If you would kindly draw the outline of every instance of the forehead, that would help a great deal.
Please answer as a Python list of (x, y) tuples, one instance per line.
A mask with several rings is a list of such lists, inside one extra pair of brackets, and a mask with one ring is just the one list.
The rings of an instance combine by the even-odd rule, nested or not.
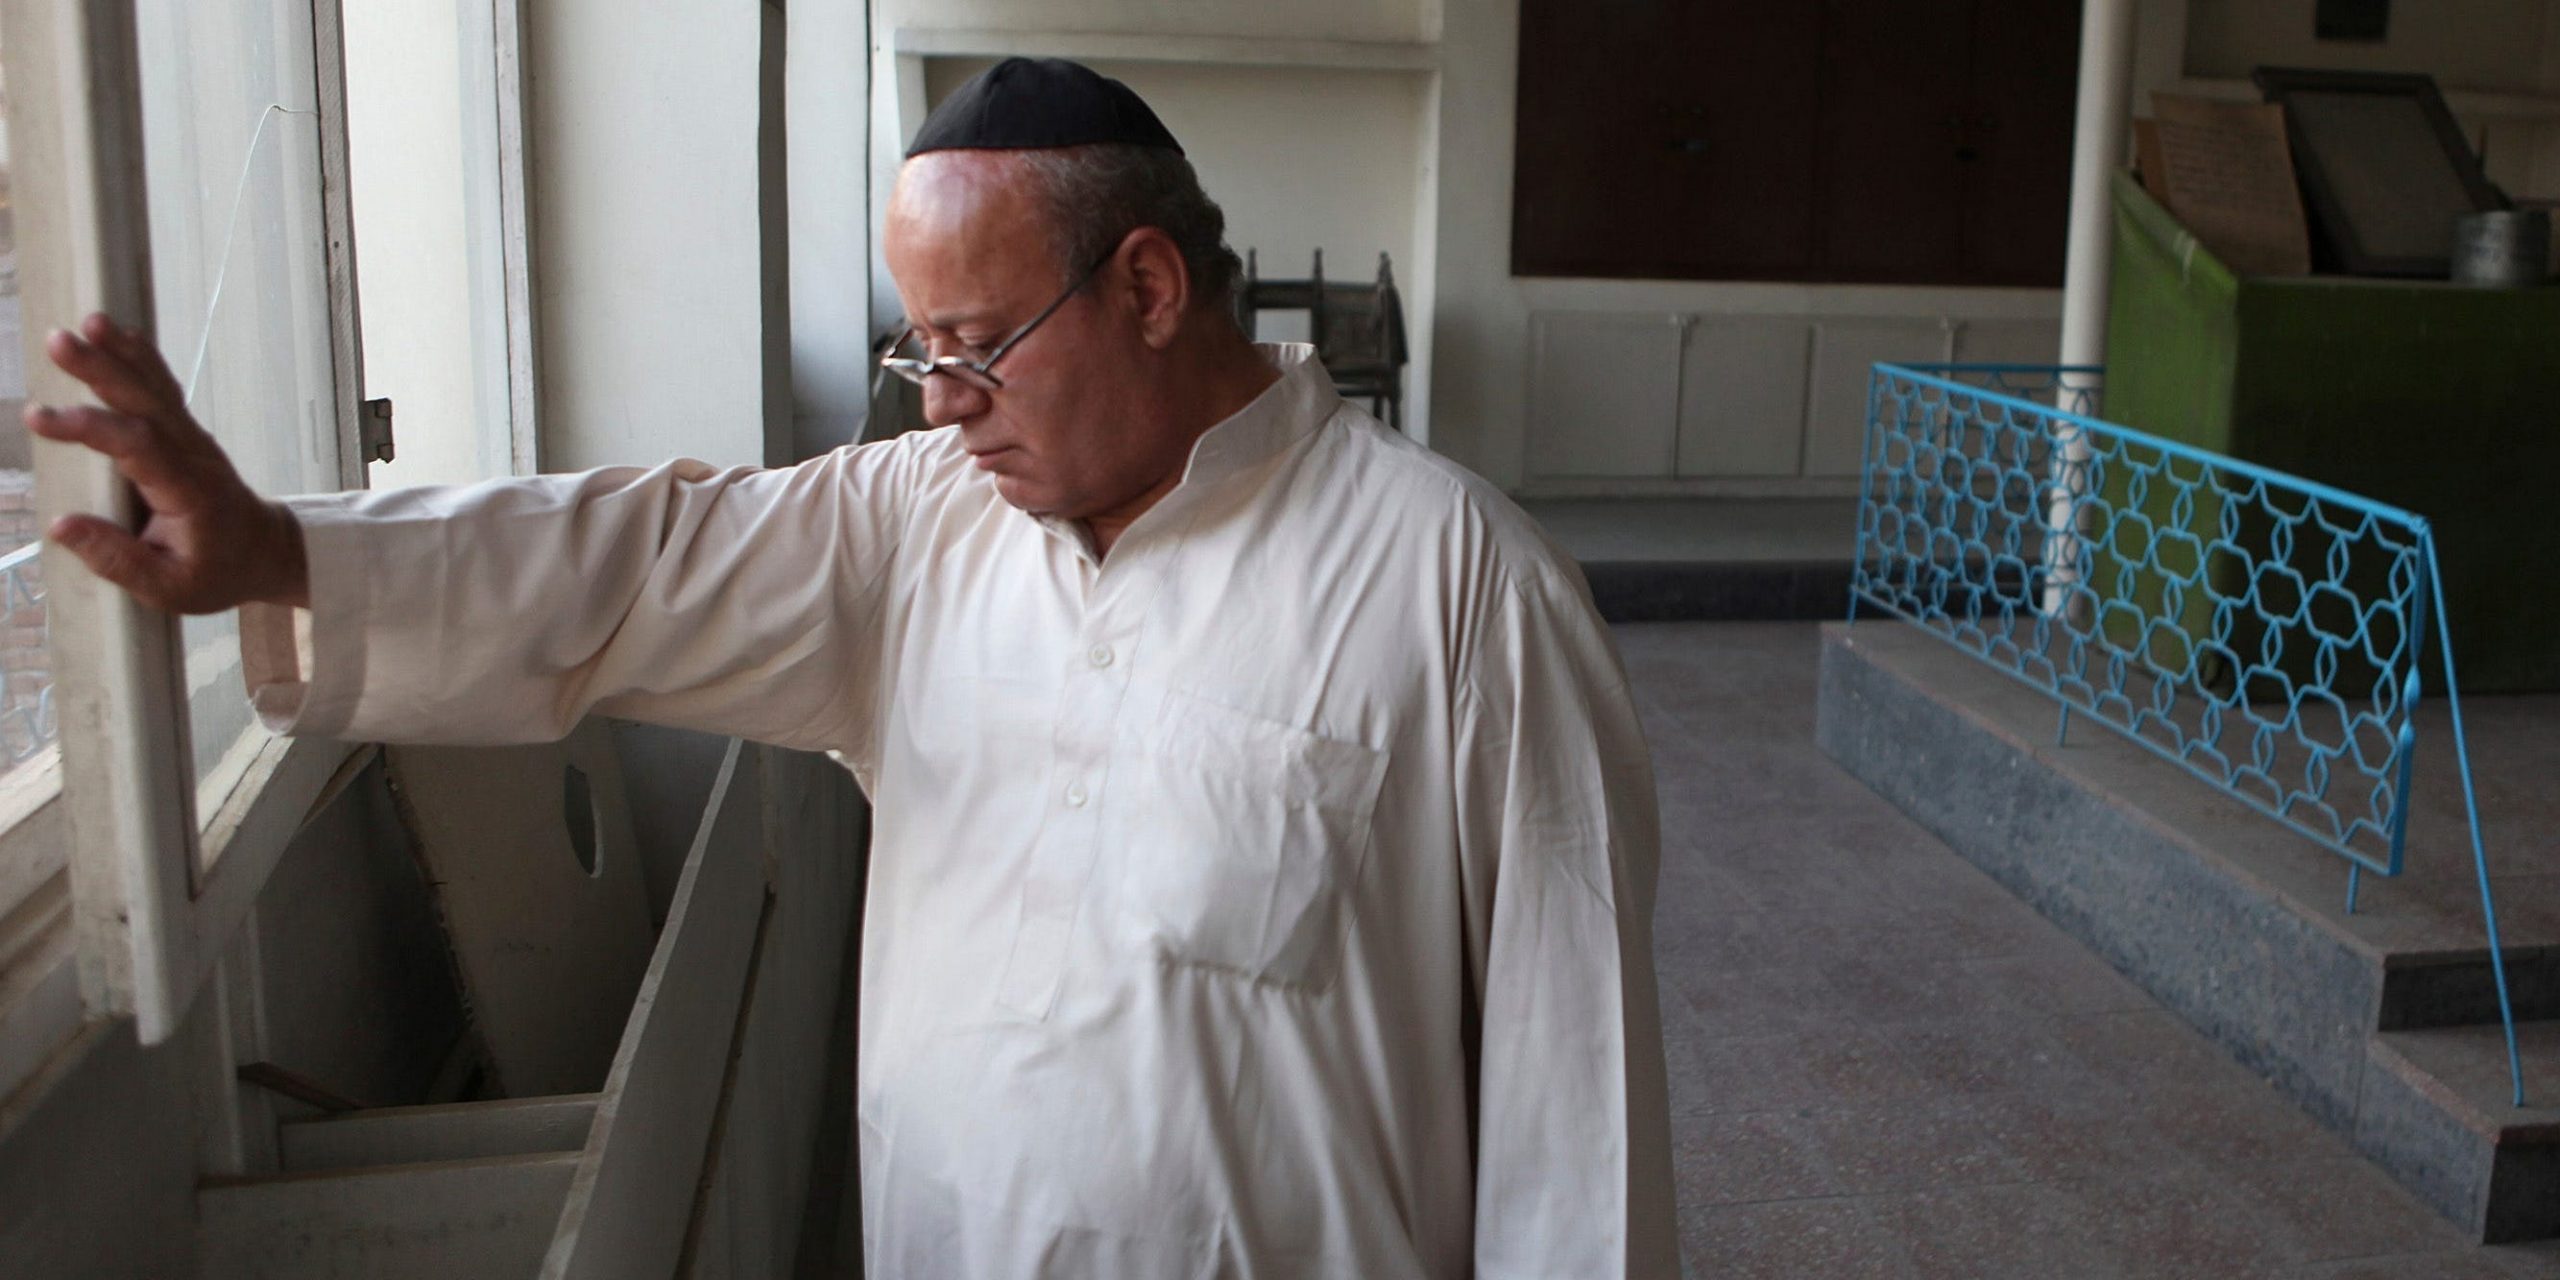
[(1054, 273), (1048, 235), (1018, 159), (1012, 153), (984, 151), (936, 151), (908, 160), (899, 171), (883, 233), (883, 254), (902, 291), (921, 290), (932, 293), (999, 288), (1008, 292), (1028, 274), (1041, 285)]

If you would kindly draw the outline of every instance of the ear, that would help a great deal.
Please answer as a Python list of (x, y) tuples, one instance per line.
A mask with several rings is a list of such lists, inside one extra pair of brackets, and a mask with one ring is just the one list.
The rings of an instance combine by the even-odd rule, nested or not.
[(1190, 302), (1187, 266), (1175, 242), (1162, 229), (1141, 226), (1124, 238), (1117, 254), (1126, 292), (1142, 337), (1151, 348), (1161, 350), (1169, 346), (1181, 329)]

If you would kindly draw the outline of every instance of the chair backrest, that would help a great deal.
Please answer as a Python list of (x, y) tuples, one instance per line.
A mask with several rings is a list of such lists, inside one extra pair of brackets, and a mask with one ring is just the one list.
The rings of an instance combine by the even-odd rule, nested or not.
[(1380, 253), (1378, 276), (1373, 283), (1331, 283), (1324, 278), (1322, 250), (1315, 251), (1310, 277), (1299, 279), (1263, 279), (1258, 274), (1258, 255), (1249, 249), (1245, 275), (1236, 292), (1237, 319), (1250, 337), (1258, 334), (1261, 311), (1307, 311), (1310, 338), (1326, 368), (1339, 375), (1354, 371), (1378, 373), (1399, 369), (1408, 359), (1400, 296), (1394, 286), (1389, 255)]

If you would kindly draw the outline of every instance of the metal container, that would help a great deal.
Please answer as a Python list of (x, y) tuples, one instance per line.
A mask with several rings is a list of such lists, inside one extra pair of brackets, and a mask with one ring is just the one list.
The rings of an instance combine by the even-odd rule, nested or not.
[(2451, 277), (2455, 283), (2482, 287), (2513, 288), (2540, 285), (2548, 275), (2552, 238), (2550, 215), (2544, 210), (2510, 210), (2468, 214), (2457, 219), (2451, 258)]

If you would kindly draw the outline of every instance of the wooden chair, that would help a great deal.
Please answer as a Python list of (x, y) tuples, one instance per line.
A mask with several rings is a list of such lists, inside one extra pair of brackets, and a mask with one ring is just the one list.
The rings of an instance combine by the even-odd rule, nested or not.
[(1371, 411), (1392, 427), (1401, 430), (1402, 373), (1409, 357), (1400, 298), (1392, 277), (1389, 255), (1381, 252), (1376, 282), (1363, 284), (1326, 282), (1320, 248), (1315, 254), (1310, 277), (1303, 279), (1261, 279), (1255, 252), (1248, 250), (1245, 276), (1236, 293), (1237, 319), (1249, 337), (1257, 334), (1259, 313), (1266, 311), (1307, 311), (1310, 339), (1340, 393), (1350, 399), (1368, 399)]

